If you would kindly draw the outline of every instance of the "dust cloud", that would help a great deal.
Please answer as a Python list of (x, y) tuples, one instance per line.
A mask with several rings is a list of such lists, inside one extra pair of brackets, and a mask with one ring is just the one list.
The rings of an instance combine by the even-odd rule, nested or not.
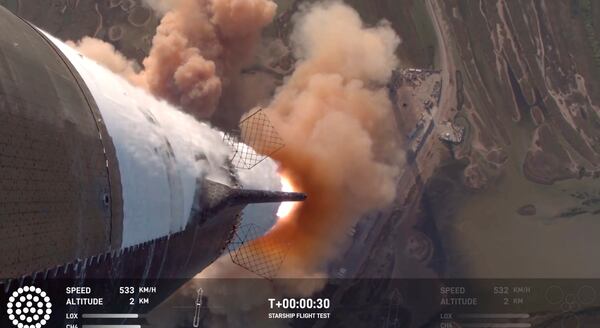
[(224, 87), (239, 73), (240, 68), (250, 60), (262, 29), (272, 21), (276, 11), (276, 4), (269, 0), (166, 0), (150, 2), (151, 7), (166, 11), (154, 36), (149, 54), (143, 61), (141, 70), (137, 71), (134, 64), (104, 41), (86, 38), (72, 45), (85, 55), (105, 65), (116, 73), (121, 74), (134, 84), (148, 90), (155, 95), (183, 108), (187, 112), (201, 119), (209, 118), (216, 110)]
[(319, 273), (325, 263), (336, 256), (348, 232), (362, 215), (388, 205), (395, 197), (398, 168), (403, 159), (400, 154), (392, 110), (386, 86), (393, 70), (398, 64), (395, 52), (400, 40), (388, 23), (382, 22), (374, 27), (365, 27), (357, 12), (340, 2), (313, 5), (303, 10), (298, 18), (291, 39), (297, 60), (296, 69), (276, 94), (274, 100), (265, 110), (287, 146), (272, 156), (281, 164), (281, 174), (289, 178), (295, 189), (307, 193), (310, 197), (286, 217), (281, 219), (264, 238), (275, 238), (293, 241), (282, 270), (282, 276), (305, 276)]

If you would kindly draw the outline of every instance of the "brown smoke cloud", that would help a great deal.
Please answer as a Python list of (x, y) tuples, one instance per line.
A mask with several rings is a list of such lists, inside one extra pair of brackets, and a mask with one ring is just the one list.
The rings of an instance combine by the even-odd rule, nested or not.
[(141, 75), (153, 93), (183, 107), (186, 111), (191, 112), (202, 118), (210, 117), (216, 108), (226, 79), (231, 78), (248, 59), (263, 27), (270, 23), (275, 13), (276, 5), (268, 0), (183, 0), (163, 17), (155, 35), (150, 53), (143, 62), (144, 70)]
[(365, 27), (357, 13), (351, 8), (339, 2), (314, 5), (303, 12), (297, 19), (292, 38), (295, 56), (298, 60), (295, 71), (278, 91), (273, 101), (265, 110), (287, 145), (273, 156), (281, 165), (281, 173), (290, 179), (295, 187), (309, 195), (308, 199), (297, 207), (289, 216), (280, 220), (264, 238), (274, 238), (293, 241), (284, 264), (283, 275), (304, 275), (318, 272), (326, 261), (335, 257), (347, 233), (362, 215), (388, 205), (395, 196), (398, 167), (403, 159), (399, 154), (395, 124), (386, 85), (397, 62), (395, 51), (401, 40), (385, 21), (374, 27)]
[(187, 112), (203, 119), (210, 117), (216, 109), (224, 87), (238, 74), (240, 67), (251, 59), (255, 45), (260, 36), (261, 29), (272, 21), (276, 11), (276, 4), (269, 0), (167, 0), (150, 2), (153, 7), (162, 8), (167, 11), (162, 18), (152, 42), (152, 46), (148, 56), (143, 60), (141, 72), (136, 73), (132, 62), (117, 52), (108, 44), (100, 40), (85, 38), (74, 45), (85, 55), (105, 65), (116, 73), (121, 74), (137, 85), (145, 88), (155, 95), (183, 108)]

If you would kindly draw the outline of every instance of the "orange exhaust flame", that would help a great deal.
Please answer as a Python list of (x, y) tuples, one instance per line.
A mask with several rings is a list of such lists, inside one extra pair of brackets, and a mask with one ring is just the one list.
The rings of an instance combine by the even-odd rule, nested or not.
[[(277, 211), (276, 216), (280, 219), (287, 218), (297, 207), (299, 205), (295, 202), (282, 202), (279, 207)], [(292, 192), (296, 191), (290, 179), (284, 175), (280, 175), (282, 187), (282, 191), (287, 192)]]

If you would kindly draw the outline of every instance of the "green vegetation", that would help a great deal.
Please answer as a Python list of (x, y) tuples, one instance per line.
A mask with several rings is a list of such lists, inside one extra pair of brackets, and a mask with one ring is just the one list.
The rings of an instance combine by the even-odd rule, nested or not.
[(437, 53), (437, 41), (435, 31), (433, 27), (432, 23), (426, 8), (425, 1), (416, 1), (411, 8), (410, 14), (415, 26), (418, 37), (423, 44), (427, 46), (426, 52), (428, 57), (426, 61), (433, 66), (435, 53)]
[(358, 11), (368, 26), (378, 23), (382, 18), (390, 22), (394, 29), (402, 39), (402, 46), (398, 48), (398, 56), (403, 64), (402, 67), (420, 67), (425, 68), (434, 67), (434, 60), (437, 44), (436, 34), (426, 8), (425, 2), (421, 0), (345, 0), (346, 3)]

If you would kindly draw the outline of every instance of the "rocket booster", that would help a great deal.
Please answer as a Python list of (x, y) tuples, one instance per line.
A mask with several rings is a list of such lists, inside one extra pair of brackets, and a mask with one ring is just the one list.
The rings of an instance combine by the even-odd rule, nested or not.
[(248, 203), (303, 200), (304, 194), (240, 190), (236, 172), (228, 160), (231, 150), (223, 141), (222, 133), (194, 119), (124, 80), (57, 39), (33, 26), (0, 7), (0, 253), (0, 279), (38, 275), (113, 278), (190, 277), (217, 258), (230, 240), (239, 222), (242, 208)]

